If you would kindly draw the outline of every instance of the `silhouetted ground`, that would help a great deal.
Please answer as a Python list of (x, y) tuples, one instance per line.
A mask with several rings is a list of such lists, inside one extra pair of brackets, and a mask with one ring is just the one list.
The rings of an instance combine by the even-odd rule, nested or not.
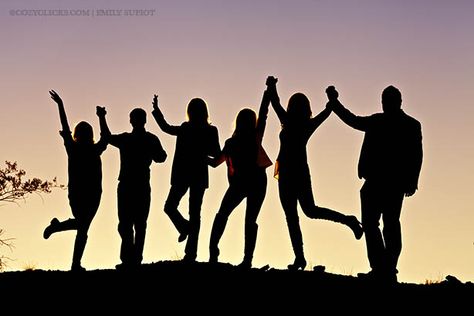
[(426, 285), (402, 283), (390, 286), (369, 283), (356, 277), (309, 271), (265, 270), (258, 269), (242, 270), (229, 264), (213, 264), (203, 263), (187, 264), (177, 261), (166, 261), (146, 265), (135, 271), (95, 270), (78, 273), (63, 271), (46, 271), (42, 270), (0, 273), (0, 300), (3, 306), (11, 306), (17, 315), (22, 310), (43, 314), (95, 314), (102, 312), (139, 315), (145, 312), (156, 314), (182, 314), (205, 315), (209, 314), (236, 315), (243, 313), (253, 315), (258, 312), (295, 315), (331, 314), (348, 313), (359, 315), (370, 311), (393, 312), (413, 311), (432, 312), (450, 311), (449, 315), (471, 314), (474, 309), (474, 284), (461, 282), (449, 277), (443, 282)]

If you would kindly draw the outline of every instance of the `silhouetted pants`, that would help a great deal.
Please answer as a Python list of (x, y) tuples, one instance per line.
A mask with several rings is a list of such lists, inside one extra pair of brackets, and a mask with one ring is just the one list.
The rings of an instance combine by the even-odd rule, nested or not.
[(323, 219), (345, 224), (347, 223), (347, 216), (338, 212), (326, 208), (318, 207), (315, 203), (313, 195), (311, 181), (309, 172), (295, 173), (288, 172), (285, 174), (280, 171), (278, 184), (280, 199), (286, 218), (292, 245), (296, 258), (303, 259), (304, 257), (302, 233), (301, 232), (297, 208), (298, 201), (304, 214), (310, 218), (315, 219)]
[(214, 219), (210, 240), (210, 256), (218, 257), (218, 244), (224, 232), (229, 216), (238, 205), (247, 197), (247, 202), (245, 218), (245, 237), (244, 262), (251, 263), (256, 243), (258, 228), (257, 219), (266, 194), (267, 182), (267, 178), (265, 170), (258, 170), (251, 181), (241, 182), (236, 181), (230, 184), (224, 196), (220, 207)]
[(150, 188), (149, 183), (125, 182), (120, 180), (118, 187), (117, 195), (118, 197), (118, 215), (119, 219), (118, 230), (122, 240), (120, 252), (120, 258), (123, 264), (128, 265), (132, 265), (141, 264), (143, 257), (143, 251), (150, 205)]
[(82, 196), (82, 198), (71, 194), (69, 196), (69, 202), (74, 218), (71, 218), (59, 223), (56, 229), (56, 232), (71, 230), (77, 230), (75, 239), (72, 263), (72, 268), (81, 266), (81, 260), (84, 252), (88, 237), (88, 231), (92, 221), (96, 214), (100, 203), (101, 191), (97, 194), (89, 194), (91, 195), (83, 194), (87, 197)]
[[(404, 195), (402, 190), (391, 188), (388, 185), (369, 181), (366, 181), (360, 191), (362, 224), (364, 228), (368, 258), (372, 270), (377, 272), (393, 274), (397, 273), (396, 267), (402, 248), (400, 217)], [(381, 218), (383, 221), (383, 231), (380, 230), (379, 225)]]
[[(189, 260), (195, 260), (197, 256), (198, 239), (199, 235), (201, 220), (201, 209), (203, 198), (206, 188), (201, 185), (172, 185), (164, 207), (165, 211), (180, 234), (188, 234), (185, 250), (185, 258)], [(179, 204), (182, 198), (186, 193), (189, 188), (189, 220), (186, 220), (182, 215), (178, 209)]]

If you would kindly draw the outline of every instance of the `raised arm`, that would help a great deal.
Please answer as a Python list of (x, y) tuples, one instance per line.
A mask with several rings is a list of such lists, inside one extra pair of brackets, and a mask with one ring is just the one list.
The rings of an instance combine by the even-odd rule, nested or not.
[(261, 102), (258, 114), (257, 125), (256, 130), (257, 128), (257, 134), (261, 140), (263, 137), (264, 132), (268, 115), (268, 110), (270, 102), (270, 99), (268, 91), (264, 91)]
[(330, 108), (343, 122), (355, 129), (361, 130), (362, 131), (366, 131), (370, 122), (370, 117), (365, 117), (357, 116), (351, 112), (346, 108), (342, 104), (338, 99), (338, 93), (334, 86), (329, 86), (326, 91), (329, 101), (326, 108)]
[(317, 115), (310, 120), (311, 130), (313, 132), (328, 118), (332, 111), (331, 109), (332, 108), (327, 105), (325, 109), (324, 109)]
[(280, 100), (277, 92), (276, 85), (278, 79), (271, 76), (269, 76), (266, 83), (267, 85), (267, 90), (273, 108), (277, 115), (279, 119), (281, 124), (284, 124), (286, 120), (286, 112), (285, 110), (280, 103)]
[(111, 133), (107, 124), (106, 119), (106, 115), (107, 113), (105, 107), (97, 106), (96, 109), (96, 115), (98, 116), (99, 120), (100, 130), (101, 136), (103, 136), (107, 137), (111, 135)]
[(152, 103), (153, 109), (152, 114), (155, 119), (161, 130), (166, 133), (172, 135), (178, 135), (180, 127), (178, 126), (174, 126), (167, 123), (165, 119), (163, 114), (158, 106), (158, 96), (155, 94), (153, 98), (153, 102)]
[(106, 121), (106, 112), (107, 114), (105, 107), (97, 106), (96, 109), (96, 115), (97, 115), (99, 119), (100, 131), (100, 139), (98, 143), (101, 150), (105, 150), (109, 141), (111, 134)]
[(62, 99), (61, 98), (54, 90), (50, 90), (49, 92), (52, 99), (57, 103), (59, 112), (60, 120), (62, 127), (62, 132), (65, 133), (70, 133), (71, 131), (68, 123), (67, 118)]

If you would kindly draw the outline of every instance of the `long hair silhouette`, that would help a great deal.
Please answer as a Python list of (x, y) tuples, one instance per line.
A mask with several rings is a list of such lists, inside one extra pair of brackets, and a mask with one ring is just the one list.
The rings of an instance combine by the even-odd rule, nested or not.
[(73, 133), (73, 140), (78, 143), (86, 144), (90, 144), (94, 143), (94, 135), (92, 126), (88, 123), (84, 121), (80, 121), (75, 127)]
[(206, 103), (203, 99), (199, 98), (192, 98), (187, 107), (187, 118), (189, 122), (197, 124), (208, 124), (209, 122), (209, 117), (208, 108)]

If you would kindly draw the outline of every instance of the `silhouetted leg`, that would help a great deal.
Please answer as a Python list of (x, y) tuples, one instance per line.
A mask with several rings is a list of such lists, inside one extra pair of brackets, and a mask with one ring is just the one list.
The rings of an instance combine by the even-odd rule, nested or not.
[(372, 270), (376, 272), (383, 269), (383, 265), (385, 249), (384, 243), (381, 232), (379, 228), (381, 213), (379, 197), (379, 193), (366, 183), (363, 186), (360, 192), (362, 217), (362, 224), (364, 228), (368, 259)]
[(164, 210), (180, 234), (179, 241), (183, 241), (188, 233), (189, 225), (188, 221), (182, 215), (178, 209), (179, 204), (182, 198), (186, 193), (189, 187), (185, 186), (172, 185), (169, 194), (165, 203)]
[[(134, 190), (129, 188), (124, 184), (120, 182), (118, 186), (118, 216), (119, 218), (118, 231), (122, 239), (120, 251), (120, 259), (124, 265), (131, 265), (133, 262), (134, 253), (133, 252), (134, 237), (133, 224), (133, 217), (132, 217), (134, 210), (135, 198), (133, 195)], [(133, 187), (133, 184), (129, 185)]]
[(189, 231), (188, 238), (185, 249), (185, 261), (195, 261), (197, 254), (198, 240), (200, 228), (200, 221), (201, 207), (204, 193), (206, 188), (201, 186), (191, 186), (189, 194)]
[(403, 200), (403, 193), (387, 193), (391, 196), (386, 198), (386, 205), (384, 209), (382, 217), (384, 225), (383, 230), (383, 235), (385, 243), (385, 261), (387, 273), (391, 276), (396, 276), (398, 259), (400, 255), (402, 247), (402, 242), (400, 218)]
[(210, 257), (209, 261), (214, 263), (218, 261), (219, 251), (218, 245), (221, 238), (225, 229), (227, 221), (229, 216), (232, 212), (241, 202), (245, 196), (241, 189), (237, 188), (234, 186), (230, 185), (226, 192), (224, 196), (220, 207), (215, 217), (212, 228), (211, 232), (209, 249), (209, 253)]
[(295, 183), (284, 180), (280, 173), (279, 184), (279, 191), (280, 199), (285, 215), (292, 245), (295, 256), (295, 260), (293, 264), (288, 266), (288, 268), (297, 270), (300, 268), (304, 269), (306, 262), (304, 256), (302, 235), (299, 223), (299, 219), (297, 211), (297, 196), (295, 190), (297, 190)]
[(150, 187), (144, 187), (140, 190), (137, 190), (135, 195), (137, 198), (136, 208), (136, 212), (134, 218), (135, 237), (134, 242), (134, 264), (140, 265), (143, 259), (143, 252), (145, 240), (147, 224), (147, 221), (149, 213), (151, 197), (150, 196)]
[(85, 269), (81, 266), (81, 260), (84, 252), (88, 237), (87, 232), (88, 228), (85, 227), (83, 228), (78, 229), (75, 239), (71, 271), (80, 271)]
[(78, 228), (77, 221), (75, 218), (71, 218), (64, 221), (60, 222), (56, 225), (55, 232), (58, 232), (72, 230), (77, 230)]
[(346, 215), (331, 209), (317, 206), (314, 200), (311, 183), (309, 178), (301, 181), (298, 192), (298, 199), (300, 203), (302, 209), (305, 215), (313, 219), (320, 219), (327, 220), (343, 224), (349, 227), (353, 232), (357, 240), (363, 236), (363, 231), (361, 226), (359, 222), (355, 216), (348, 216)]
[(258, 229), (257, 219), (259, 214), (265, 197), (267, 184), (267, 178), (264, 170), (256, 175), (254, 184), (251, 188), (247, 198), (247, 206), (245, 220), (245, 237), (244, 258), (241, 266), (250, 268), (252, 265), (253, 256), (256, 244)]
[(76, 226), (77, 232), (75, 239), (71, 271), (84, 271), (85, 269), (81, 266), (81, 262), (87, 241), (88, 237), (88, 231), (92, 221), (96, 214), (100, 203), (100, 192), (97, 194), (85, 195), (81, 201), (75, 201), (74, 203), (70, 203), (72, 211), (76, 219), (68, 223), (64, 222), (64, 226)]

